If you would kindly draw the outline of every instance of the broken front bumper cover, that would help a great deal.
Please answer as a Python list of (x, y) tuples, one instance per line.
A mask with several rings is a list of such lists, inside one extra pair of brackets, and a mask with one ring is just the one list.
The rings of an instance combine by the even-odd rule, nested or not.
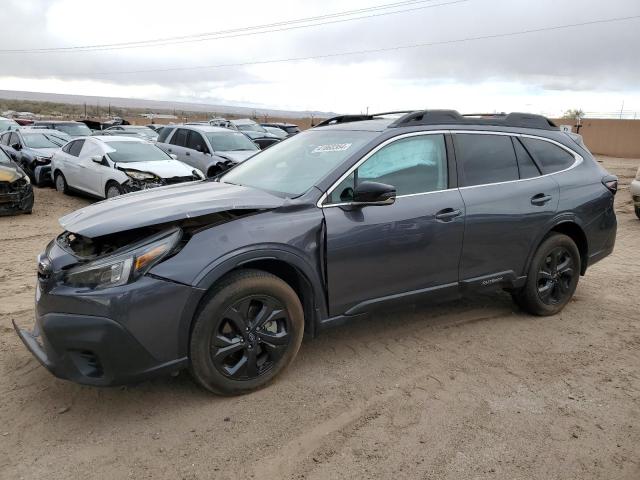
[(33, 190), (30, 184), (25, 185), (27, 186), (19, 187), (0, 185), (0, 215), (10, 215), (18, 213), (30, 213), (33, 207), (34, 201), (34, 197)]

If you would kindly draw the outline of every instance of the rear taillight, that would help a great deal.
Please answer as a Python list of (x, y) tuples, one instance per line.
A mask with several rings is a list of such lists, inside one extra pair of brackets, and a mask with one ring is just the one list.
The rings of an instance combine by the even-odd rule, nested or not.
[(602, 181), (603, 185), (614, 195), (615, 195), (618, 189), (618, 179), (616, 176), (612, 175), (608, 175), (604, 177), (603, 176)]

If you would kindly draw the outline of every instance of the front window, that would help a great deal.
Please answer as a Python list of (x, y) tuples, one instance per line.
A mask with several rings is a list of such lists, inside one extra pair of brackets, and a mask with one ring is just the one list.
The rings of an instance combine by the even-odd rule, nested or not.
[(74, 136), (90, 136), (92, 133), (90, 129), (86, 125), (82, 124), (55, 124), (55, 129), (63, 132), (69, 135)]
[(171, 159), (164, 151), (152, 144), (139, 142), (116, 141), (107, 143), (108, 147), (114, 149), (108, 153), (109, 158), (116, 163), (127, 163), (149, 161), (165, 161)]
[(4, 151), (5, 150), (0, 149), (0, 164), (11, 164), (11, 161), (9, 157)]
[(242, 133), (224, 132), (210, 132), (205, 134), (211, 145), (214, 151), (237, 151), (258, 150), (258, 147)]
[(328, 130), (311, 130), (295, 136), (284, 142), (278, 143), (235, 167), (222, 177), (220, 181), (233, 184), (253, 187), (278, 193), (288, 197), (295, 197), (304, 193), (334, 170), (350, 155), (357, 151), (368, 142), (377, 136), (379, 132)]
[(408, 137), (395, 141), (377, 151), (346, 178), (332, 191), (326, 203), (340, 203), (352, 201), (355, 188), (362, 182), (371, 181), (395, 186), (398, 196), (445, 190), (448, 186), (448, 172), (445, 142), (443, 134), (430, 134)]
[(56, 148), (60, 147), (65, 144), (65, 140), (59, 138), (49, 134), (39, 133), (23, 133), (23, 137), (25, 145), (30, 148)]

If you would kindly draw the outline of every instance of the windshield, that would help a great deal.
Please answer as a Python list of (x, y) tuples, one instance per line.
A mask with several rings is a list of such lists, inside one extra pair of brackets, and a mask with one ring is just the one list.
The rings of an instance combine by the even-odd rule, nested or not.
[(172, 159), (168, 155), (153, 144), (134, 141), (114, 141), (106, 144), (115, 151), (107, 153), (111, 160), (116, 163), (122, 163), (150, 161), (164, 161)]
[(275, 145), (240, 164), (221, 177), (222, 182), (253, 187), (282, 194), (291, 197), (299, 196), (318, 182), (338, 166), (350, 155), (376, 136), (377, 132), (328, 130), (309, 130)]
[(55, 129), (63, 132), (68, 134), (72, 136), (88, 136), (92, 134), (91, 130), (84, 124), (74, 124), (70, 123), (68, 124), (55, 124)]
[(53, 135), (41, 133), (23, 133), (22, 135), (26, 146), (30, 148), (56, 148), (61, 146), (65, 144), (67, 141)]
[(242, 133), (228, 132), (210, 132), (205, 134), (211, 145), (214, 151), (235, 151), (258, 150), (258, 147)]
[(237, 128), (240, 130), (245, 131), (253, 131), (262, 133), (266, 133), (266, 130), (261, 126), (257, 124), (237, 124)]

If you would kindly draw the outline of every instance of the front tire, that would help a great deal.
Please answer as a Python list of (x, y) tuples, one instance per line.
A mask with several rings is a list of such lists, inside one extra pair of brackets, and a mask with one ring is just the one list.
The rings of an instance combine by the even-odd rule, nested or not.
[(205, 298), (204, 304), (196, 318), (190, 341), (190, 371), (195, 380), (207, 390), (222, 395), (239, 395), (261, 388), (267, 384), (293, 361), (302, 341), (304, 326), (304, 315), (300, 300), (294, 290), (280, 278), (261, 270), (239, 270), (227, 275)]
[(571, 299), (577, 287), (581, 268), (580, 254), (574, 241), (566, 235), (555, 233), (546, 238), (541, 244), (533, 257), (525, 286), (519, 291), (513, 294), (514, 301), (524, 310), (534, 315), (541, 316), (553, 315), (561, 311)]
[(640, 218), (640, 207), (635, 207), (635, 213), (638, 218), (639, 220)]
[(124, 190), (122, 188), (117, 182), (111, 181), (107, 183), (105, 190), (105, 198), (109, 199), (124, 194)]

